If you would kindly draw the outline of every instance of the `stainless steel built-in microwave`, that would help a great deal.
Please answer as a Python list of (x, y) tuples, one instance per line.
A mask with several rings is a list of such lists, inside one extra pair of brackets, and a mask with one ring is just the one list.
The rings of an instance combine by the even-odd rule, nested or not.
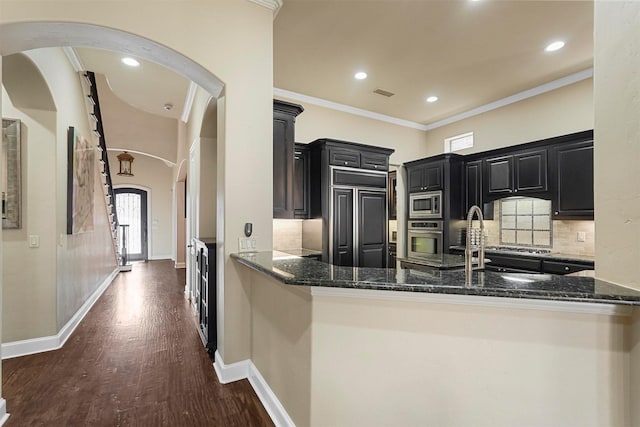
[(409, 219), (422, 219), (426, 218), (431, 219), (442, 219), (442, 192), (440, 191), (431, 192), (413, 193), (409, 195)]

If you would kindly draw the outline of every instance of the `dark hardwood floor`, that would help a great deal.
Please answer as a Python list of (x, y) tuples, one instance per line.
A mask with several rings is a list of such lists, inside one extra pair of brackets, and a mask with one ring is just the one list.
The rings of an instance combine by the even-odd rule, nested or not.
[(175, 270), (171, 261), (153, 261), (134, 264), (132, 272), (120, 273), (60, 350), (7, 360), (2, 363), (3, 384), (2, 393), (7, 402), (7, 410), (11, 415), (6, 426), (269, 426), (274, 425), (246, 379), (222, 386), (218, 381), (214, 369), (197, 333), (189, 304), (184, 297), (184, 270)]

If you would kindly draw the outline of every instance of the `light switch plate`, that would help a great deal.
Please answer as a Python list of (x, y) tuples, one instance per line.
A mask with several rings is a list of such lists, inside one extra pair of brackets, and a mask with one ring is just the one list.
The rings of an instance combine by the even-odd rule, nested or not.
[(586, 232), (577, 232), (577, 241), (580, 242), (585, 242), (586, 240)]
[(256, 251), (257, 246), (256, 239), (255, 237), (240, 237), (238, 240), (239, 244), (239, 248), (238, 251), (241, 252), (252, 252)]
[(38, 248), (40, 243), (39, 242), (39, 236), (37, 235), (29, 235), (29, 247), (32, 248)]

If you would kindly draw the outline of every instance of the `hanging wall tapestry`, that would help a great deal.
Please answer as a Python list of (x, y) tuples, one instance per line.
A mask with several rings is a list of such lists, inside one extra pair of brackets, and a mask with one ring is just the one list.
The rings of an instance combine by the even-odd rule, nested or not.
[(94, 166), (95, 149), (86, 138), (78, 134), (74, 127), (69, 127), (68, 132), (68, 164), (67, 209), (67, 234), (75, 234), (82, 233), (93, 230), (93, 222), (94, 180), (95, 175)]

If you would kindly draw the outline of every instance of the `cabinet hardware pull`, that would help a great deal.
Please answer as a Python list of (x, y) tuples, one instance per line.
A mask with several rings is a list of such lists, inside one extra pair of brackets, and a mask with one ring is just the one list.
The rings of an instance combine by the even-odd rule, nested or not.
[(565, 267), (565, 271), (569, 271), (569, 267), (567, 267), (569, 266)]
[(554, 214), (556, 215), (559, 215), (559, 212), (557, 211), (556, 210)]

